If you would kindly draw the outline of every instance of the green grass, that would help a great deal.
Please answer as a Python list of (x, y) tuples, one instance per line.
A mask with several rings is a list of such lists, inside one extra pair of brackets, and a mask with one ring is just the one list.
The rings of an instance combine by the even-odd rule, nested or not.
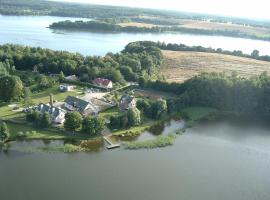
[(190, 108), (183, 109), (182, 112), (186, 114), (187, 114), (189, 120), (192, 121), (197, 121), (205, 118), (216, 112), (217, 110), (213, 108), (205, 107), (188, 107)]
[(66, 92), (60, 92), (57, 85), (54, 87), (50, 88), (40, 92), (32, 95), (32, 99), (34, 103), (34, 104), (45, 103), (49, 103), (50, 95), (51, 93), (53, 96), (54, 100), (59, 101), (64, 101), (67, 96), (79, 96), (81, 95), (77, 93), (80, 92), (80, 93), (83, 91), (77, 90)]
[(100, 113), (99, 116), (107, 119), (111, 119), (109, 118), (113, 116), (118, 116), (122, 113), (119, 109), (118, 107), (115, 107), (108, 109)]
[(142, 141), (129, 142), (124, 145), (126, 145), (125, 148), (128, 149), (132, 150), (141, 149), (148, 149), (159, 148), (168, 146), (173, 145), (174, 142), (176, 138), (176, 135), (169, 135), (167, 136), (159, 136), (154, 139), (150, 140)]
[[(24, 116), (25, 115), (21, 112), (17, 112), (13, 111), (11, 107), (8, 107), (9, 104), (2, 104), (0, 107), (0, 119), (9, 119), (20, 118)], [(18, 105), (20, 105), (19, 103)]]
[(124, 135), (129, 137), (136, 136), (140, 135), (142, 133), (148, 129), (156, 123), (158, 123), (158, 121), (150, 120), (145, 120), (147, 121), (142, 124), (138, 126), (131, 127), (127, 129), (123, 129), (114, 131), (111, 133), (116, 136), (119, 135)]
[(71, 144), (66, 144), (64, 145), (63, 145), (55, 147), (47, 147), (39, 148), (42, 150), (46, 152), (56, 153), (59, 152), (68, 153), (83, 152), (85, 151), (85, 149), (79, 146)]

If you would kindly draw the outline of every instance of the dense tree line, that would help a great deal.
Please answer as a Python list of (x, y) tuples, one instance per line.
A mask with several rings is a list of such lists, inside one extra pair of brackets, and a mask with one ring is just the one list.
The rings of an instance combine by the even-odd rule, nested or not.
[[(191, 106), (213, 107), (221, 110), (239, 113), (245, 113), (263, 115), (270, 115), (270, 78), (265, 72), (259, 76), (255, 76), (250, 78), (243, 78), (234, 73), (232, 75), (228, 76), (222, 73), (203, 73), (181, 84), (179, 82), (179, 90), (175, 89), (174, 93), (178, 94), (177, 98), (172, 98), (167, 100), (168, 111), (171, 112), (179, 111), (186, 107)], [(160, 83), (161, 89), (163, 89), (163, 85)], [(157, 85), (155, 88), (158, 89)]]
[(151, 76), (158, 68), (162, 59), (162, 55), (160, 49), (156, 47), (145, 47), (138, 44), (142, 51), (138, 52), (133, 51), (130, 47), (121, 53), (114, 54), (110, 53), (103, 57), (89, 56), (83, 56), (77, 53), (71, 53), (64, 51), (55, 51), (47, 49), (22, 46), (18, 45), (0, 45), (0, 63), (6, 63), (7, 67), (2, 67), (4, 72), (14, 68), (17, 70), (30, 70), (37, 69), (40, 73), (53, 74), (62, 72), (66, 75), (77, 75), (83, 81), (88, 82), (97, 77), (104, 77), (110, 79), (114, 82), (135, 81), (142, 76), (146, 78)]
[(100, 31), (119, 32), (136, 32), (143, 33), (147, 32), (154, 33), (164, 32), (166, 28), (160, 27), (147, 27), (127, 26), (121, 26), (113, 23), (109, 23), (101, 21), (77, 21), (73, 22), (69, 20), (65, 20), (67, 21), (63, 21), (52, 23), (49, 27), (53, 29), (78, 29), (90, 31)]

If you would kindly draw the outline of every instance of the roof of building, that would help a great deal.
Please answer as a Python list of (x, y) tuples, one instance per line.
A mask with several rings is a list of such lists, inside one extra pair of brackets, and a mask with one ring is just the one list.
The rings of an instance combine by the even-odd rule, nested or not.
[(51, 106), (41, 103), (41, 105), (40, 103), (37, 107), (37, 109), (41, 114), (45, 114), (43, 113), (48, 112), (52, 118), (56, 118), (61, 112), (65, 112), (65, 111), (57, 107)]
[(128, 109), (129, 108), (129, 104), (134, 100), (135, 100), (135, 97), (127, 95), (123, 95), (125, 96), (122, 96), (120, 103), (120, 108), (123, 109)]
[(90, 103), (86, 101), (73, 96), (69, 96), (65, 99), (65, 103), (66, 103), (72, 106), (77, 109), (78, 109), (79, 113), (80, 112), (86, 111), (85, 110), (89, 104)]
[(93, 82), (96, 84), (100, 85), (107, 86), (111, 83), (112, 83), (112, 81), (108, 79), (102, 78), (95, 78)]
[(77, 76), (75, 75), (69, 75), (71, 76), (66, 76), (65, 79), (72, 80), (77, 80)]

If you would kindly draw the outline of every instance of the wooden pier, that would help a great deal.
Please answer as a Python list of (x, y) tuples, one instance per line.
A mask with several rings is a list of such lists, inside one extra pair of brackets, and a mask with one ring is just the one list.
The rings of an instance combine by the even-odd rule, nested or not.
[(108, 137), (110, 136), (104, 136), (103, 138), (109, 145), (105, 147), (108, 149), (112, 149), (121, 147), (120, 146), (120, 144), (119, 143), (115, 143)]

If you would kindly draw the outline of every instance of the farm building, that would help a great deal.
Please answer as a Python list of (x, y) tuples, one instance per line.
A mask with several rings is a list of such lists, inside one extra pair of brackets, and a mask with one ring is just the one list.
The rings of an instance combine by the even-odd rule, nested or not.
[(65, 108), (70, 111), (77, 111), (84, 115), (86, 115), (95, 112), (96, 109), (95, 108), (93, 104), (79, 98), (72, 96), (68, 96), (65, 100)]
[(111, 80), (102, 78), (96, 78), (95, 80), (94, 78), (93, 84), (95, 84), (95, 85), (109, 89), (113, 88), (113, 84)]

